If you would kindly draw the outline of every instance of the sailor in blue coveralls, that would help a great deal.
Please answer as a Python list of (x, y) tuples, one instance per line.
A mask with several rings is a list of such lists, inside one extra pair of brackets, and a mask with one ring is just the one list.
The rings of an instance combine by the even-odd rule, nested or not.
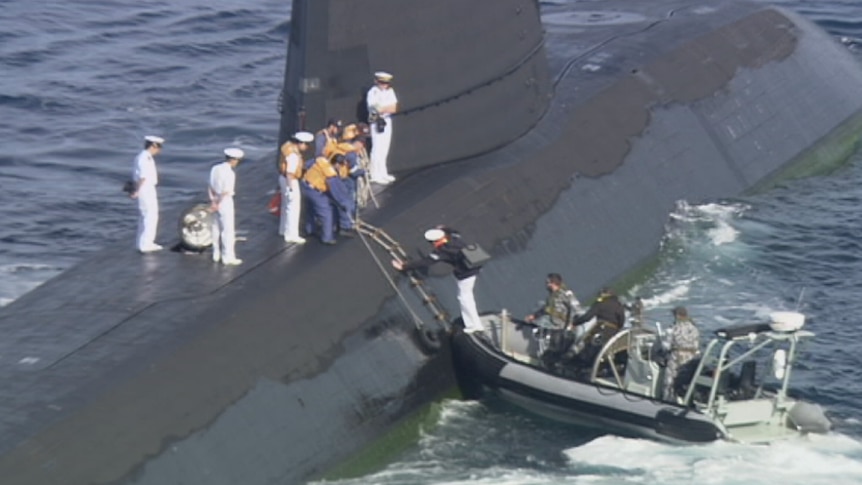
[(351, 175), (350, 158), (351, 153), (343, 154), (337, 153), (331, 157), (333, 167), (339, 176), (329, 182), (329, 194), (333, 201), (333, 207), (339, 230), (339, 235), (349, 237), (353, 237), (353, 222), (356, 216), (356, 200), (355, 182)]
[[(316, 157), (309, 165), (304, 175), (301, 186), (303, 194), (309, 202), (309, 209), (306, 215), (306, 234), (310, 235), (315, 233), (315, 226), (319, 223), (321, 230), (321, 242), (331, 245), (336, 243), (334, 232), (334, 211), (333, 204), (346, 207), (347, 192), (335, 169), (330, 161), (324, 157)], [(352, 225), (345, 230), (352, 229)]]

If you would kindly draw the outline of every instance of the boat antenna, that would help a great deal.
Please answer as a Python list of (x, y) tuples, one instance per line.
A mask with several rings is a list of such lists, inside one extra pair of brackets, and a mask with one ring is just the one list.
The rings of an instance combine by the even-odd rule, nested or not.
[(797, 299), (796, 306), (797, 313), (800, 309), (802, 302), (803, 296), (805, 291), (805, 287), (803, 287), (800, 291), (800, 293)]

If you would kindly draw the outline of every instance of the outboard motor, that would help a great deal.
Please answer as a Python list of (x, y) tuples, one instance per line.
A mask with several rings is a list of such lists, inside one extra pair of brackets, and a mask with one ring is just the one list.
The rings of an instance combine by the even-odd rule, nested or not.
[(823, 434), (829, 432), (832, 427), (832, 423), (825, 414), (822, 408), (818, 405), (801, 401), (795, 404), (788, 413), (788, 419), (790, 426), (804, 433), (818, 433)]

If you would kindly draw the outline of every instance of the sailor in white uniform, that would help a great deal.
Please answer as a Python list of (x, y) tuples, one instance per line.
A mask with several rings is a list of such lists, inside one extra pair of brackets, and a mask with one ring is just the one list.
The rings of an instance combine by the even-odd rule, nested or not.
[(370, 180), (375, 183), (384, 185), (392, 182), (396, 179), (388, 173), (387, 160), (393, 132), (393, 123), (391, 115), (397, 112), (397, 97), (391, 85), (393, 75), (383, 71), (375, 72), (375, 85), (368, 92), (366, 98), (367, 107), (369, 112), (369, 121), (372, 143), (370, 158)]
[(226, 265), (238, 265), (243, 262), (235, 256), (235, 238), (234, 201), (236, 176), (234, 170), (244, 156), (244, 152), (237, 148), (228, 148), (224, 150), (225, 161), (214, 166), (211, 170), (209, 180), (209, 196), (214, 214), (212, 225), (213, 245), (213, 262), (221, 262)]
[(307, 241), (299, 235), (301, 204), (302, 197), (299, 184), (303, 171), (302, 152), (308, 149), (309, 145), (314, 142), (314, 135), (308, 132), (302, 131), (296, 133), (286, 142), (281, 147), (281, 159), (279, 163), (279, 185), (281, 193), (281, 199), (279, 229), (279, 234), (283, 236), (285, 242), (297, 244), (303, 244)]
[(134, 159), (132, 179), (134, 183), (134, 191), (129, 194), (131, 198), (137, 199), (139, 212), (136, 241), (136, 247), (142, 253), (147, 253), (164, 249), (155, 242), (159, 216), (159, 211), (156, 187), (158, 183), (158, 176), (154, 156), (161, 152), (161, 148), (164, 143), (164, 139), (157, 136), (145, 136), (144, 148)]

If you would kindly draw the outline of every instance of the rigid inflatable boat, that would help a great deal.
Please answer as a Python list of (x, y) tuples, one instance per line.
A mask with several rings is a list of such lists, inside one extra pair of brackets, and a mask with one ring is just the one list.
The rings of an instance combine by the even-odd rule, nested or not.
[(453, 336), (453, 354), (465, 394), (475, 398), (491, 390), (505, 400), (536, 414), (561, 422), (596, 428), (614, 433), (678, 443), (726, 440), (749, 443), (761, 443), (812, 433), (825, 433), (832, 427), (820, 406), (790, 397), (789, 386), (793, 368), (798, 364), (800, 345), (814, 337), (814, 333), (802, 329), (803, 315), (792, 312), (775, 312), (771, 323), (739, 325), (718, 330), (696, 359), (683, 368), (675, 381), (678, 392), (673, 401), (663, 399), (662, 393), (665, 369), (660, 330), (637, 324), (616, 332), (588, 362), (572, 353), (568, 344), (558, 349), (550, 343), (549, 332), (509, 316), (505, 311), (482, 315), (485, 332), (468, 333), (460, 332)]

